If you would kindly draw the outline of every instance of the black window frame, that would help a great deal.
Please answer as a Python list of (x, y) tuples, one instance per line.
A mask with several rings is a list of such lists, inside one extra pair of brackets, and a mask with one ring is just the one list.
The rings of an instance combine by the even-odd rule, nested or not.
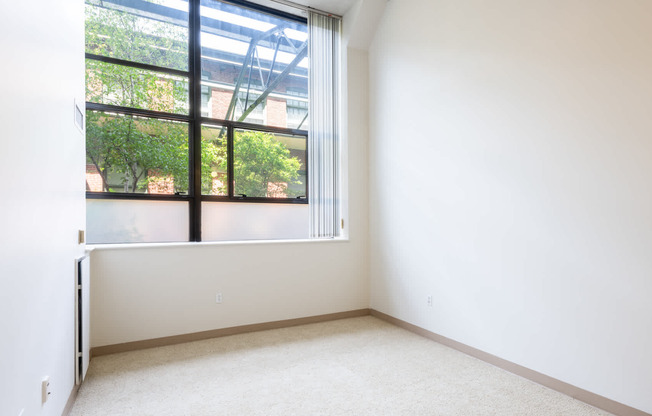
[[(90, 102), (86, 101), (86, 110), (121, 114), (184, 122), (188, 124), (188, 141), (189, 185), (187, 194), (160, 194), (86, 191), (86, 199), (173, 201), (187, 201), (189, 210), (189, 242), (201, 242), (201, 210), (202, 202), (297, 204), (308, 204), (309, 183), (308, 176), (309, 147), (307, 130), (277, 127), (201, 116), (202, 109), (201, 31), (200, 0), (188, 0), (189, 5), (188, 22), (188, 71), (169, 68), (89, 53), (85, 53), (86, 60), (91, 60), (188, 78), (189, 89), (189, 110), (187, 115)], [(306, 176), (306, 196), (292, 198), (251, 197), (234, 194), (233, 168), (234, 154), (234, 133), (236, 129), (285, 135), (302, 136), (306, 138), (305, 162)], [(226, 129), (227, 145), (227, 185), (228, 195), (203, 195), (201, 184), (201, 147), (202, 143), (201, 130), (203, 125), (222, 127)], [(215, 0), (306, 24), (306, 18), (242, 0)]]

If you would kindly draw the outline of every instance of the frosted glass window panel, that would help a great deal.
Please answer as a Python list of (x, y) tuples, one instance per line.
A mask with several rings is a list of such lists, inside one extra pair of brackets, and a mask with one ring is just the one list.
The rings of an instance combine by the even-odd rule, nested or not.
[(202, 202), (202, 241), (265, 240), (290, 239), (307, 239), (309, 235), (309, 207), (305, 204), (258, 204), (236, 203)]
[(187, 202), (179, 201), (110, 200), (87, 199), (87, 240), (88, 244), (112, 243), (186, 242), (189, 238), (189, 210)]

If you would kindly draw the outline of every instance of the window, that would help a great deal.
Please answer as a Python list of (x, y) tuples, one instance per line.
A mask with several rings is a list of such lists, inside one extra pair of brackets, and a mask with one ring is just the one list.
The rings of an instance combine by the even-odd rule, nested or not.
[(288, 126), (298, 129), (307, 129), (309, 123), (308, 116), (308, 93), (307, 89), (292, 87), (287, 89), (287, 94), (292, 97), (288, 97), (287, 102)]
[(87, 136), (86, 140), (87, 170), (93, 172), (91, 181), (87, 172), (87, 191), (92, 192), (135, 194), (188, 194), (188, 123), (126, 114), (121, 114), (96, 111), (87, 111)]
[[(308, 101), (309, 79), (307, 19), (239, 1), (235, 4), (216, 0), (86, 0), (86, 63), (87, 153), (86, 184), (89, 217), (88, 242), (121, 242), (202, 241), (203, 224), (217, 223), (206, 214), (215, 211), (215, 203), (276, 203), (299, 206), (308, 204)], [(169, 227), (171, 232), (156, 231), (156, 227)], [(211, 209), (202, 213), (202, 203)], [(203, 235), (216, 235), (213, 230)]]

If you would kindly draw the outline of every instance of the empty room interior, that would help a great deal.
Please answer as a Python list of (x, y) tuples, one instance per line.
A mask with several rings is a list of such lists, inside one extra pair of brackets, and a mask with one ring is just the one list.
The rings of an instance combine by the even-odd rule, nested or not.
[(52, 0), (32, 2), (4, 1), (0, 6), (2, 136), (0, 147), (0, 178), (4, 184), (0, 205), (0, 416), (155, 415), (651, 415), (652, 407), (652, 2), (634, 0)]

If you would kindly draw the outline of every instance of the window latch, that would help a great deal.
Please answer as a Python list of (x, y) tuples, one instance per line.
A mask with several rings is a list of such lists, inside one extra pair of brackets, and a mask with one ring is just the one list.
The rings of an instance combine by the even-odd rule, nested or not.
[(296, 199), (304, 199), (307, 197), (304, 195), (300, 195), (302, 196), (297, 196)]
[(245, 194), (235, 194), (234, 196), (236, 197), (245, 198), (248, 196)]

